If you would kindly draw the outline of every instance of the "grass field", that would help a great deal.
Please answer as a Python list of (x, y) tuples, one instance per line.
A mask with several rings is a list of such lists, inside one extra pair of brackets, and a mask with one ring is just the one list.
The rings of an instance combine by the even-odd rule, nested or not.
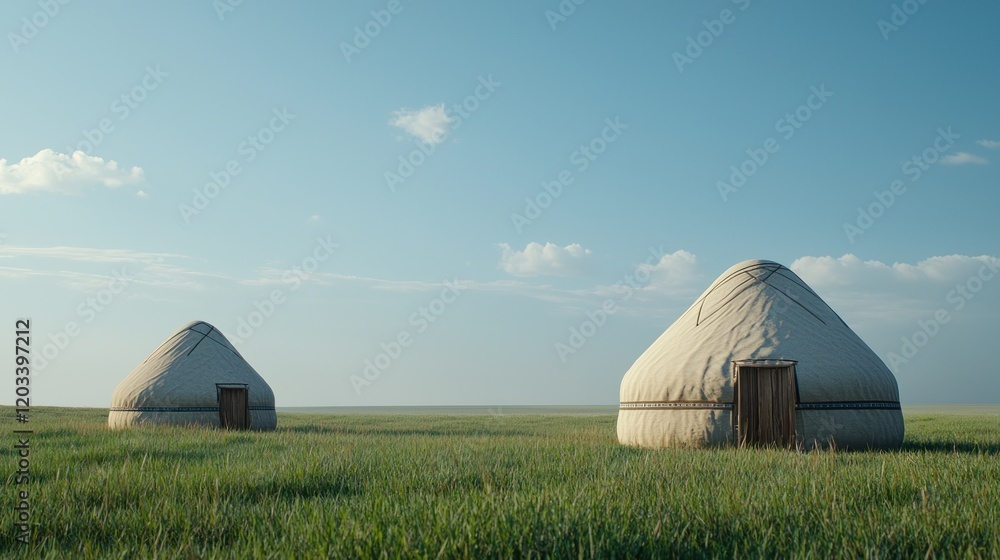
[[(908, 413), (904, 450), (890, 453), (792, 452), (772, 450), (648, 451), (617, 446), (614, 415), (465, 414), (453, 415), (279, 414), (278, 432), (238, 433), (201, 429), (145, 428), (112, 433), (105, 428), (106, 410), (35, 409), (31, 421), (31, 544), (16, 543), (13, 506), (18, 488), (10, 474), (5, 485), (3, 557), (99, 558), (554, 557), (897, 557), (1000, 557), (1000, 416), (994, 408), (972, 414)], [(14, 426), (10, 423), (3, 457), (9, 474), (16, 469)], [(10, 419), (13, 409), (5, 406), (0, 412)]]

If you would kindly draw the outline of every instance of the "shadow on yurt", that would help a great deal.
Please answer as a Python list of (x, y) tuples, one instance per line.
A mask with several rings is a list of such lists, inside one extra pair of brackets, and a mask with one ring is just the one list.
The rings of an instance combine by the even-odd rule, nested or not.
[(884, 363), (811, 288), (789, 269), (773, 261), (745, 261), (726, 270), (635, 362), (622, 378), (617, 433), (622, 444), (656, 448), (727, 445), (795, 447), (805, 449), (833, 446), (844, 449), (897, 449), (902, 443), (904, 428), (896, 380)]
[(240, 354), (219, 330), (204, 321), (191, 322), (173, 334), (119, 384), (114, 393), (108, 421), (111, 429), (143, 424), (200, 425), (231, 429), (274, 430), (277, 424), (273, 392), (266, 382)]

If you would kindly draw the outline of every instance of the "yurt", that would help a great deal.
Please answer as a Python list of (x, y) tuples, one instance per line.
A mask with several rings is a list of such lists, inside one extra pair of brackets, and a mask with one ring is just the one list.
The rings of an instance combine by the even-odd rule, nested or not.
[(273, 392), (266, 382), (240, 354), (219, 330), (206, 322), (199, 321), (188, 324), (174, 333), (120, 383), (113, 394), (109, 417), (109, 427), (120, 428), (143, 424), (204, 425), (233, 429), (274, 430), (277, 424)]
[(896, 380), (884, 363), (821, 298), (792, 271), (773, 261), (753, 260), (737, 264), (724, 272), (627, 370), (621, 384), (617, 435), (622, 444), (653, 448), (723, 446), (836, 447), (840, 449), (887, 449), (900, 447), (904, 430)]

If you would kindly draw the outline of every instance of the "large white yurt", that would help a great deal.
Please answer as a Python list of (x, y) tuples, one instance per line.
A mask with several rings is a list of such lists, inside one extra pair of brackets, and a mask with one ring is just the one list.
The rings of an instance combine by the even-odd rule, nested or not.
[(654, 448), (728, 445), (751, 446), (775, 445), (804, 448), (833, 446), (854, 449), (898, 448), (902, 443), (904, 428), (896, 380), (884, 363), (812, 289), (788, 268), (771, 261), (755, 260), (739, 263), (723, 273), (633, 364), (622, 379), (617, 432), (621, 444)]
[(204, 425), (235, 429), (274, 430), (277, 424), (273, 391), (216, 327), (198, 320), (189, 324), (174, 333), (120, 383), (113, 394), (108, 426), (115, 428), (144, 424)]

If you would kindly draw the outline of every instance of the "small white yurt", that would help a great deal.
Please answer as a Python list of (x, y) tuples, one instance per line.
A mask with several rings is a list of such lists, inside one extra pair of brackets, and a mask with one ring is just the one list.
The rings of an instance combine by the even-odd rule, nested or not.
[(727, 445), (813, 448), (833, 445), (839, 448), (872, 449), (898, 448), (902, 443), (904, 428), (896, 380), (884, 363), (815, 292), (788, 268), (771, 261), (756, 260), (739, 263), (722, 274), (633, 364), (622, 380), (617, 431), (621, 444), (655, 448)]
[(221, 332), (206, 322), (197, 321), (186, 325), (171, 336), (120, 383), (113, 394), (109, 417), (109, 427), (119, 428), (142, 424), (206, 425), (235, 429), (274, 430), (277, 424), (273, 391), (264, 380), (237, 351)]

